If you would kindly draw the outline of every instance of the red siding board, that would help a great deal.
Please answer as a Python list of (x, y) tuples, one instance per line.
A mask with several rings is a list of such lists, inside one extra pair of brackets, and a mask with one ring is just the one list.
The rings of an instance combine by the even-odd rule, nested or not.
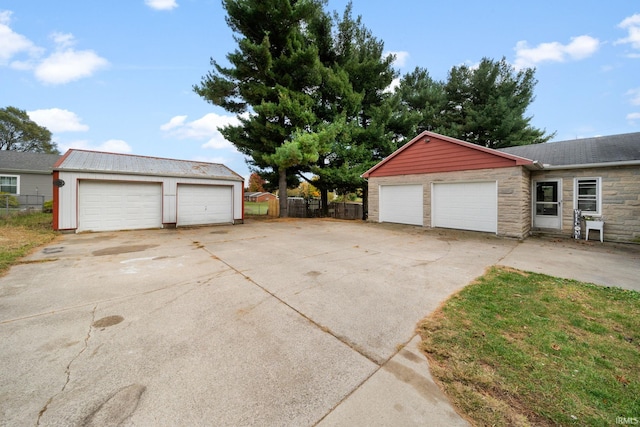
[(504, 157), (488, 152), (453, 143), (431, 136), (414, 142), (387, 162), (379, 165), (377, 169), (371, 171), (370, 176), (375, 177), (455, 171), (509, 167), (517, 166), (516, 160)]

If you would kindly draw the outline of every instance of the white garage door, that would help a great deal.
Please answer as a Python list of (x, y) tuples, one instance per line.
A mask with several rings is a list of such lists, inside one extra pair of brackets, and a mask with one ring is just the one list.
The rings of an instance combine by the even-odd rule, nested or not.
[(497, 233), (497, 183), (492, 182), (454, 183), (434, 183), (432, 187), (432, 227), (440, 227)]
[(379, 200), (380, 222), (389, 222), (423, 226), (423, 185), (388, 185), (380, 186), (380, 198)]
[(162, 186), (158, 183), (138, 183), (111, 181), (80, 181), (79, 185), (78, 206), (79, 210), (78, 231), (105, 231), (156, 228), (162, 228)]
[(233, 219), (232, 186), (192, 185), (178, 185), (178, 192), (177, 197), (178, 201), (177, 222), (177, 226), (224, 223), (232, 223)]

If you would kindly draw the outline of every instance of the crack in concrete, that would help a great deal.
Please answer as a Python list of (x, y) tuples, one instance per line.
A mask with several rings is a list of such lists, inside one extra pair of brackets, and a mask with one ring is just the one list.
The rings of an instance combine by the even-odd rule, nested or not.
[(513, 246), (512, 246), (510, 250), (496, 261), (494, 264), (495, 265), (500, 265), (501, 262), (515, 251), (515, 250), (521, 242), (519, 241)]
[(65, 374), (66, 374), (66, 378), (65, 382), (60, 391), (56, 393), (51, 397), (47, 401), (41, 410), (39, 411), (35, 426), (38, 427), (40, 424), (41, 419), (48, 409), (49, 405), (53, 402), (54, 399), (65, 391), (70, 381), (71, 377), (71, 365), (85, 352), (88, 347), (88, 344), (91, 337), (91, 332), (93, 328), (93, 324), (95, 321), (95, 316), (97, 309), (98, 305), (96, 304), (93, 308), (91, 315), (91, 319), (87, 333), (84, 340), (84, 345), (80, 350), (71, 360), (66, 367)]
[[(51, 311), (43, 312), (17, 318), (4, 320), (0, 321), (0, 325), (6, 324), (38, 317), (57, 314), (64, 312), (89, 306), (102, 304), (107, 302), (111, 302), (151, 294), (173, 288), (175, 287), (188, 286), (198, 282), (200, 280), (208, 280), (212, 277), (210, 273), (182, 282), (172, 284), (146, 291), (110, 298), (103, 299), (73, 306), (65, 307)], [(215, 273), (221, 276), (223, 272)]]
[(257, 287), (293, 311), (313, 325), (322, 331), (330, 335), (365, 358), (373, 363), (377, 366), (381, 365), (373, 358), (364, 352), (355, 344), (336, 334), (327, 327), (317, 322), (293, 306), (277, 295), (258, 283), (252, 278), (226, 261), (215, 254), (204, 246), (200, 247), (217, 260), (223, 263)]
[(314, 427), (318, 425), (341, 405), (346, 401), (358, 390), (389, 363), (392, 359), (404, 349), (418, 334), (416, 333), (411, 336), (411, 338), (404, 343), (398, 345), (395, 352), (391, 354), (388, 358), (381, 363), (373, 362), (376, 364), (376, 368), (359, 383), (347, 394), (338, 402), (331, 408), (319, 419), (313, 425)]

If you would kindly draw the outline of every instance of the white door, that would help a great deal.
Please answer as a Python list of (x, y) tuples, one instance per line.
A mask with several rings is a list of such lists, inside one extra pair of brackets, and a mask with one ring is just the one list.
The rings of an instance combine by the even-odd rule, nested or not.
[(379, 187), (379, 221), (423, 226), (423, 184), (417, 185), (384, 185)]
[(225, 223), (233, 223), (233, 211), (232, 186), (197, 185), (178, 184), (177, 199), (177, 226)]
[(153, 228), (162, 228), (162, 186), (158, 183), (80, 180), (79, 184), (78, 205), (78, 231), (108, 231)]
[(533, 214), (534, 218), (533, 222), (533, 226), (537, 228), (560, 229), (562, 221), (561, 197), (562, 191), (560, 180), (550, 180), (546, 181), (535, 181), (533, 184), (534, 204), (533, 208), (534, 210)]
[(432, 220), (432, 227), (438, 227), (497, 233), (497, 184), (494, 180), (490, 182), (446, 183), (433, 183), (432, 188), (432, 200), (431, 204)]

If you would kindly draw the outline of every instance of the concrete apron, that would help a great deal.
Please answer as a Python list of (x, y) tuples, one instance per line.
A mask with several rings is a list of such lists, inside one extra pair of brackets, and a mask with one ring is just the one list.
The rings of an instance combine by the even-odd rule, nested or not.
[(249, 222), (243, 225), (187, 229), (68, 235), (38, 251), (0, 280), (0, 358), (0, 418), (8, 425), (323, 425), (466, 425), (432, 381), (424, 356), (417, 350), (416, 324), (450, 295), (483, 273), (488, 265), (503, 264), (535, 271), (539, 268), (557, 276), (588, 275), (583, 266), (596, 254), (608, 264), (594, 271), (592, 282), (627, 287), (637, 286), (630, 273), (638, 264), (639, 252), (610, 246), (531, 240), (522, 243), (481, 234), (355, 222), (293, 221)]

